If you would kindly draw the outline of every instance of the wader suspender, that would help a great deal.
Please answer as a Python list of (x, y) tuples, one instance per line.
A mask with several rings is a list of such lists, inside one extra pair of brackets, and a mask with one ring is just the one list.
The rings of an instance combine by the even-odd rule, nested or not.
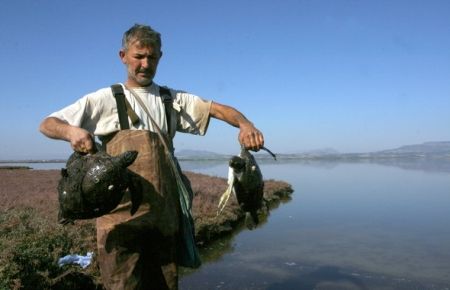
[[(125, 97), (124, 92), (122, 85), (118, 84), (111, 85), (112, 92), (116, 100), (121, 130), (129, 129), (128, 116), (131, 119), (133, 124), (139, 123), (139, 119), (135, 112), (132, 110), (131, 106)], [(160, 87), (159, 91), (165, 108), (166, 118), (168, 130), (168, 135), (172, 137), (171, 124), (172, 98), (170, 91), (167, 87)]]
[(173, 100), (170, 91), (167, 87), (160, 87), (159, 92), (164, 104), (166, 116), (167, 126), (168, 127), (167, 131), (169, 136), (173, 137), (171, 125), (172, 102)]
[(123, 89), (121, 85), (119, 84), (115, 84), (111, 86), (111, 88), (112, 92), (116, 100), (118, 112), (119, 119), (121, 130), (129, 129), (128, 114), (127, 116), (126, 108), (125, 97)]

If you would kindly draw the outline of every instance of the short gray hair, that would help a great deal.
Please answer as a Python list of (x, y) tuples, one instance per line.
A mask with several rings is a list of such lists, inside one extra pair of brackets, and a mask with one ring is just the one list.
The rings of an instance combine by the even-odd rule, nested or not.
[(139, 41), (141, 45), (146, 46), (151, 46), (160, 50), (162, 45), (161, 42), (161, 37), (160, 33), (156, 31), (149, 26), (140, 24), (136, 24), (125, 32), (122, 39), (122, 49), (126, 51), (132, 42)]

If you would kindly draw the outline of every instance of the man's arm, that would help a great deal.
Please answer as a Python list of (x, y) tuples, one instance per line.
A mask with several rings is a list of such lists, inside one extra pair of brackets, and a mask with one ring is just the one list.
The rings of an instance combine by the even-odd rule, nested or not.
[(231, 107), (224, 105), (218, 103), (212, 102), (210, 110), (210, 115), (215, 118), (226, 122), (231, 125), (240, 129), (238, 138), (239, 142), (245, 146), (245, 148), (257, 151), (263, 147), (264, 143), (264, 138), (262, 133), (241, 113), (235, 109)]
[(86, 130), (69, 124), (57, 118), (53, 117), (46, 117), (40, 125), (39, 129), (41, 133), (50, 138), (64, 140), (69, 142), (74, 150), (79, 152), (88, 153), (94, 153), (96, 149), (94, 145), (93, 136)]

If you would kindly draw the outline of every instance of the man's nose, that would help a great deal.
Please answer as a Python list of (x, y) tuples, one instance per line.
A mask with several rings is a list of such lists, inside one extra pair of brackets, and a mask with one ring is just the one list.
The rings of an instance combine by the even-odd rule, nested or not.
[(150, 63), (150, 60), (147, 58), (143, 58), (141, 61), (141, 67), (146, 68), (148, 68)]

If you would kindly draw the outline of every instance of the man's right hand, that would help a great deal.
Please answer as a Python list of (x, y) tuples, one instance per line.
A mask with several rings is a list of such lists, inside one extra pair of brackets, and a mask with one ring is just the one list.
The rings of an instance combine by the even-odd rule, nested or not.
[(53, 117), (47, 117), (41, 124), (39, 129), (42, 133), (48, 137), (55, 139), (65, 140), (70, 142), (72, 148), (76, 151), (83, 153), (95, 153), (96, 149), (95, 145), (94, 138), (87, 130), (78, 127), (72, 126), (65, 122), (57, 118)]
[(69, 141), (73, 150), (82, 153), (95, 153), (96, 149), (93, 136), (86, 130), (78, 127), (75, 127), (71, 126), (69, 130), (70, 130), (69, 135)]

